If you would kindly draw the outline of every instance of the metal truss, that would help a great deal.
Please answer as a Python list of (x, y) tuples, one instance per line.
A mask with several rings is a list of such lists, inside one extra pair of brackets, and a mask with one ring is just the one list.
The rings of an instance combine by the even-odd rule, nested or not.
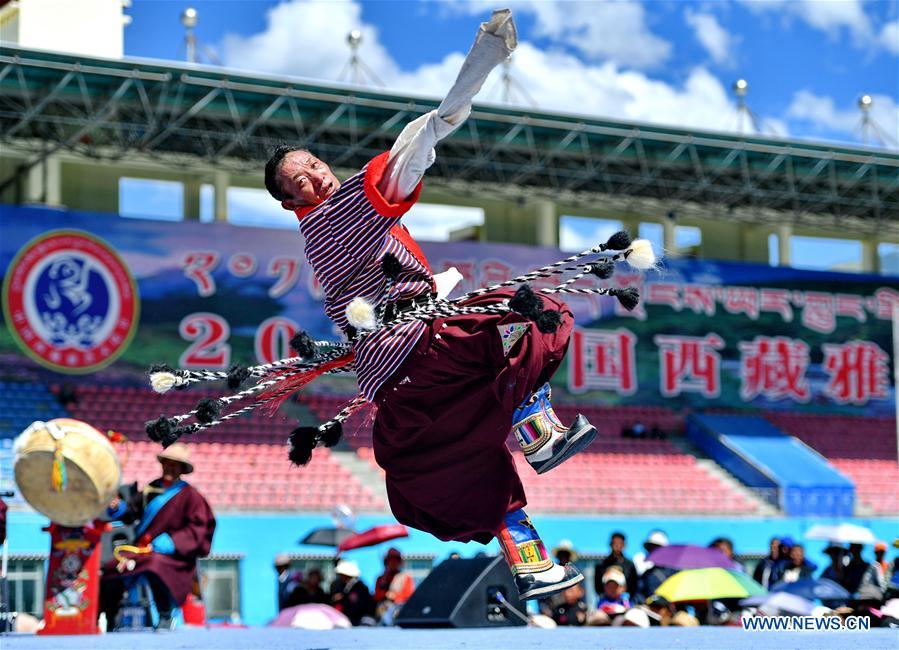
[[(560, 197), (579, 204), (614, 197), (616, 203), (639, 198), (674, 210), (686, 206), (752, 223), (789, 222), (875, 234), (899, 233), (899, 151), (722, 134), (478, 104), (465, 126), (444, 143), (428, 179), (440, 186), (501, 195)], [(273, 143), (288, 142), (310, 149), (336, 167), (357, 168), (390, 146), (407, 121), (438, 106), (436, 101), (366, 89), (241, 74), (214, 68), (132, 60), (114, 61), (10, 48), (0, 53), (0, 141), (28, 151), (28, 160), (13, 174), (0, 180), (0, 192), (19, 181), (28, 170), (61, 149), (101, 160), (123, 160), (134, 155), (157, 157), (168, 165), (190, 168), (201, 162), (236, 172), (259, 171)]]

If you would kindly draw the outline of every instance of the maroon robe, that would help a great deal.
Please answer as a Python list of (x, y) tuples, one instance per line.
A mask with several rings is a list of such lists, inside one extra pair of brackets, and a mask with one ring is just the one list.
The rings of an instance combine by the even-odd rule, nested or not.
[[(526, 496), (506, 442), (511, 430), (513, 413), (523, 400), (552, 376), (566, 353), (574, 316), (560, 299), (541, 294), (546, 309), (559, 309), (563, 320), (556, 333), (542, 334), (533, 322), (505, 356), (498, 326), (527, 321), (519, 314), (463, 315), (433, 320), (404, 363), (376, 395), (377, 412), (374, 424), (374, 451), (377, 462), (386, 472), (387, 491), (392, 511), (399, 522), (430, 533), (442, 540), (489, 542), (500, 527), (507, 512), (526, 506)], [(484, 306), (512, 296), (514, 288), (472, 298), (463, 303), (468, 306)]]
[[(175, 553), (170, 555), (155, 552), (133, 556), (137, 566), (131, 571), (118, 572), (115, 561), (108, 562), (103, 568), (103, 580), (116, 579), (148, 572), (156, 574), (168, 588), (175, 602), (180, 606), (192, 590), (197, 568), (197, 560), (209, 554), (216, 523), (212, 510), (203, 496), (188, 483), (166, 503), (155, 516), (142, 536), (140, 542), (150, 541), (163, 533), (168, 533), (174, 543)], [(143, 509), (143, 495), (139, 493), (133, 503), (129, 504), (129, 514), (121, 519), (126, 522), (129, 518), (140, 520)], [(157, 479), (149, 484), (154, 487), (162, 487), (162, 479)]]

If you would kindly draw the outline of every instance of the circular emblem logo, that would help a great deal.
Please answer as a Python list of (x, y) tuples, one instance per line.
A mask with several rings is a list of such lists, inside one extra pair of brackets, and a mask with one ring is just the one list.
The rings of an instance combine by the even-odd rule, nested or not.
[(139, 303), (136, 286), (126, 266), (108, 244), (82, 231), (51, 231), (28, 242), (13, 260), (5, 275), (3, 286), (3, 307), (5, 320), (13, 337), (26, 354), (48, 368), (65, 373), (84, 373), (94, 371), (110, 363), (128, 347), (138, 323)]

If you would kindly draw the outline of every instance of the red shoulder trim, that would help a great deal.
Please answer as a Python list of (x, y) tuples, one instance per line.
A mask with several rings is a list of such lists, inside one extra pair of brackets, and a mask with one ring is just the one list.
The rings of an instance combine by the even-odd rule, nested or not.
[(427, 269), (429, 273), (433, 274), (431, 269), (423, 252), (420, 247), (405, 227), (400, 224), (391, 227), (390, 234), (398, 240), (407, 250), (418, 261)]
[(318, 207), (318, 205), (307, 205), (309, 206), (304, 206), (295, 210), (295, 213), (298, 219), (298, 221), (302, 221), (305, 216), (314, 209)]
[(386, 170), (389, 152), (384, 152), (370, 161), (367, 166), (364, 179), (364, 189), (366, 196), (379, 215), (389, 218), (402, 217), (418, 200), (422, 186), (420, 181), (408, 199), (393, 204), (385, 199), (378, 188)]

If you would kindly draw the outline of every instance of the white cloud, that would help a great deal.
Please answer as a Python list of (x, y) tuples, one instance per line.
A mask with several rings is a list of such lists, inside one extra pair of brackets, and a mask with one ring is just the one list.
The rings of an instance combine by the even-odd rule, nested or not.
[[(856, 141), (859, 137), (858, 129), (861, 122), (861, 113), (855, 105), (839, 109), (831, 96), (818, 96), (809, 90), (802, 90), (795, 93), (793, 100), (787, 110), (787, 117), (804, 123), (821, 133), (836, 132)], [(896, 147), (896, 138), (899, 131), (899, 106), (894, 99), (886, 95), (872, 95), (872, 104), (870, 117), (880, 132), (885, 135), (889, 146)], [(877, 139), (871, 136), (870, 140), (873, 145)]]
[[(543, 50), (523, 40), (513, 56), (513, 75), (542, 108), (590, 115), (720, 130), (734, 130), (737, 125), (736, 108), (725, 86), (703, 66), (695, 67), (679, 85), (658, 80), (641, 71), (624, 68), (613, 61), (589, 62), (559, 48)], [(293, 1), (276, 6), (268, 12), (266, 30), (247, 37), (228, 35), (221, 46), (225, 65), (269, 73), (305, 76), (334, 81), (350, 55), (344, 39), (351, 29), (362, 29), (364, 36), (360, 55), (379, 75), (390, 89), (438, 97), (445, 94), (454, 81), (470, 42), (459, 43), (460, 51), (447, 55), (443, 60), (408, 71), (402, 71), (379, 40), (377, 30), (362, 22), (359, 6), (352, 3), (322, 4)], [(479, 100), (498, 100), (495, 90), (501, 74), (497, 69), (485, 84)], [(471, 38), (477, 29), (473, 23)]]
[(759, 14), (767, 12), (781, 12), (787, 16), (798, 18), (813, 28), (826, 33), (836, 39), (844, 29), (850, 33), (857, 44), (864, 44), (873, 32), (871, 21), (864, 8), (864, 0), (739, 0), (748, 8), (755, 13)]
[(687, 23), (693, 30), (696, 38), (712, 58), (714, 62), (719, 64), (726, 63), (733, 53), (734, 47), (734, 40), (730, 33), (722, 27), (714, 15), (707, 13), (700, 13), (687, 9), (685, 13), (685, 19)]
[(228, 67), (281, 74), (336, 80), (350, 57), (350, 49), (346, 42), (347, 34), (354, 29), (361, 29), (362, 37), (359, 53), (360, 58), (380, 76), (391, 76), (397, 73), (398, 67), (380, 42), (377, 29), (362, 22), (360, 5), (354, 2), (319, 3), (293, 0), (276, 5), (266, 12), (266, 29), (249, 37), (230, 34), (225, 35), (221, 45), (222, 61)]
[(509, 7), (517, 14), (531, 13), (534, 18), (534, 36), (546, 39), (555, 45), (568, 46), (591, 59), (615, 61), (620, 64), (643, 69), (656, 67), (669, 58), (672, 48), (671, 43), (652, 33), (646, 23), (646, 15), (642, 4), (631, 0), (564, 2), (553, 2), (546, 0), (509, 0), (498, 5), (494, 0), (447, 0), (446, 4), (452, 10), (465, 12), (472, 15), (489, 15), (490, 10), (500, 5)]
[(879, 42), (885, 49), (894, 54), (899, 55), (899, 19), (885, 24), (881, 30), (879, 37)]

